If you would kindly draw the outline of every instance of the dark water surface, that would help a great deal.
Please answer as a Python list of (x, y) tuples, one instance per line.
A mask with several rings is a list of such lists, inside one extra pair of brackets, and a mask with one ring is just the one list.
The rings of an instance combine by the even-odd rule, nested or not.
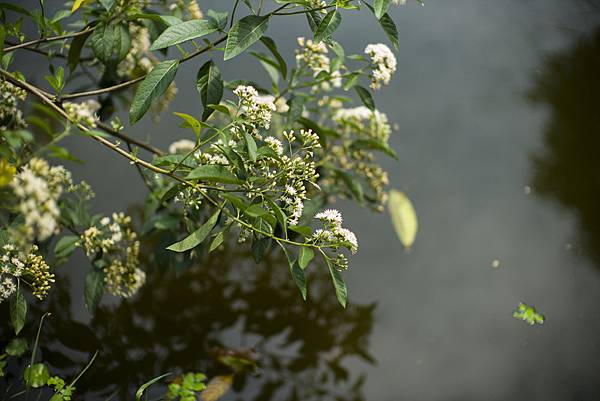
[[(161, 373), (194, 370), (223, 373), (217, 361), (221, 349), (253, 349), (261, 372), (237, 377), (227, 399), (262, 400), (310, 399), (419, 400), (600, 400), (600, 134), (600, 6), (591, 1), (531, 0), (429, 0), (424, 8), (412, 4), (392, 10), (401, 35), (397, 74), (391, 85), (377, 94), (376, 105), (401, 127), (391, 142), (401, 158), (399, 163), (385, 161), (393, 186), (407, 192), (415, 204), (421, 222), (418, 239), (410, 254), (403, 251), (385, 214), (377, 215), (349, 204), (337, 204), (360, 239), (360, 249), (346, 274), (351, 302), (347, 311), (339, 308), (327, 277), (316, 273), (310, 278), (311, 300), (303, 304), (293, 285), (285, 263), (275, 255), (264, 265), (254, 265), (245, 251), (231, 246), (190, 272), (149, 274), (149, 281), (136, 298), (119, 304), (108, 299), (92, 321), (82, 305), (82, 280), (86, 267), (83, 257), (63, 268), (66, 278), (49, 299), (49, 309), (56, 311), (44, 326), (42, 354), (57, 369), (76, 372), (95, 349), (101, 356), (77, 387), (89, 389), (84, 399), (102, 399), (114, 390), (122, 400), (126, 391)], [(146, 191), (129, 163), (85, 140), (72, 140), (71, 149), (88, 163), (71, 167), (76, 177), (88, 180), (96, 190), (95, 211), (106, 212), (132, 207), (143, 199)], [(337, 36), (349, 51), (361, 52), (367, 44), (386, 39), (365, 10), (354, 17), (349, 14)], [(183, 65), (177, 80), (180, 93), (171, 110), (199, 114), (201, 105), (192, 83), (201, 60)], [(147, 118), (131, 130), (141, 138), (149, 133), (162, 148), (188, 134), (175, 127), (176, 120), (167, 115), (156, 125)], [(303, 18), (274, 20), (269, 31), (291, 59), (296, 37), (308, 30)], [(249, 78), (266, 81), (258, 65), (247, 57), (221, 64), (225, 79)], [(533, 327), (512, 318), (512, 311), (519, 300), (536, 306), (548, 319), (543, 326)], [(43, 75), (29, 57), (20, 57), (17, 65), (39, 81)]]

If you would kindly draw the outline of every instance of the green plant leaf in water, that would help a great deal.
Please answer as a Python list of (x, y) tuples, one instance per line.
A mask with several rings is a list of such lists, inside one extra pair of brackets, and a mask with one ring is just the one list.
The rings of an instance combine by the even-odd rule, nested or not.
[(513, 318), (527, 322), (529, 325), (542, 324), (545, 322), (545, 316), (537, 311), (534, 306), (528, 305), (522, 302), (520, 302), (516, 309), (513, 313)]
[(42, 363), (38, 363), (30, 366), (26, 368), (23, 375), (26, 385), (31, 387), (38, 388), (44, 386), (49, 378), (50, 377), (48, 371), (47, 367)]

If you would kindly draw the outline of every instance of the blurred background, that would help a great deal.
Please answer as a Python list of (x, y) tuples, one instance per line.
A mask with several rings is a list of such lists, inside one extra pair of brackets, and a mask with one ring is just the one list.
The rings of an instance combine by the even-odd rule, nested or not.
[[(347, 226), (357, 233), (361, 247), (346, 274), (350, 304), (346, 311), (338, 307), (328, 279), (314, 272), (311, 301), (304, 304), (291, 283), (285, 263), (274, 256), (265, 266), (253, 264), (244, 252), (227, 251), (205, 262), (203, 275), (162, 274), (152, 278), (136, 299), (119, 305), (107, 300), (93, 321), (83, 307), (81, 293), (86, 261), (83, 257), (62, 268), (70, 283), (50, 297), (51, 308), (71, 310), (48, 320), (42, 350), (56, 368), (70, 371), (67, 355), (82, 366), (92, 350), (100, 348), (100, 360), (78, 387), (90, 387), (85, 399), (106, 399), (105, 395), (131, 388), (165, 371), (200, 369), (217, 348), (255, 348), (261, 373), (238, 380), (226, 399), (331, 399), (464, 401), (473, 400), (600, 400), (600, 21), (600, 2), (577, 0), (427, 0), (424, 8), (409, 0), (404, 7), (390, 6), (401, 37), (397, 72), (391, 84), (375, 94), (376, 105), (401, 127), (390, 142), (400, 161), (383, 160), (393, 188), (405, 191), (415, 204), (421, 226), (413, 250), (404, 252), (386, 213), (376, 214), (347, 203), (334, 205), (343, 212)], [(132, 209), (144, 199), (146, 190), (132, 165), (85, 138), (72, 138), (68, 147), (87, 164), (66, 164), (78, 179), (85, 178), (96, 191), (95, 212)], [(367, 9), (344, 13), (344, 22), (335, 35), (349, 53), (361, 53), (367, 44), (388, 41)], [(177, 127), (179, 120), (167, 111), (157, 123), (147, 117), (126, 131), (162, 147), (191, 134)], [(178, 95), (169, 110), (200, 115), (200, 98), (192, 82), (205, 57), (183, 64), (177, 76)], [(275, 39), (290, 64), (298, 36), (308, 35), (305, 18), (274, 19), (267, 34)], [(225, 79), (251, 79), (264, 84), (268, 78), (257, 61), (245, 55), (226, 62), (214, 54)], [(21, 52), (13, 65), (34, 82), (43, 82), (40, 56)], [(546, 324), (532, 327), (511, 317), (520, 301), (533, 305), (546, 316)], [(202, 9), (227, 10), (231, 4), (221, 1), (199, 1)]]

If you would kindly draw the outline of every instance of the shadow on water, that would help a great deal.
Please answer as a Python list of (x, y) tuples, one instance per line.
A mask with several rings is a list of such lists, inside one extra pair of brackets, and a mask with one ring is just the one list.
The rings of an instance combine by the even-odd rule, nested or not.
[(533, 156), (534, 174), (533, 184), (535, 191), (545, 197), (553, 199), (576, 213), (580, 230), (580, 238), (582, 249), (600, 267), (600, 208), (598, 203), (600, 199), (600, 80), (598, 76), (600, 69), (600, 27), (591, 34), (584, 37), (569, 49), (548, 58), (538, 78), (530, 95), (533, 102), (547, 106), (551, 114), (544, 135), (544, 149)]
[[(165, 372), (180, 373), (190, 371), (206, 372), (209, 377), (232, 372), (219, 362), (221, 356), (230, 354), (255, 357), (258, 365), (258, 374), (236, 374), (232, 386), (239, 395), (243, 391), (244, 399), (263, 400), (299, 400), (322, 399), (361, 400), (364, 377), (349, 372), (343, 365), (352, 359), (375, 363), (368, 349), (375, 305), (351, 305), (345, 310), (338, 305), (325, 269), (312, 268), (317, 272), (310, 275), (310, 300), (304, 304), (290, 277), (287, 264), (275, 251), (257, 266), (245, 248), (232, 243), (228, 247), (203, 258), (199, 266), (176, 273), (171, 269), (156, 266), (153, 255), (146, 261), (150, 272), (147, 283), (133, 299), (110, 305), (102, 305), (89, 324), (84, 324), (74, 318), (68, 277), (60, 277), (52, 294), (42, 306), (52, 314), (44, 325), (40, 343), (42, 360), (50, 365), (50, 372), (63, 372), (68, 378), (76, 374), (95, 350), (101, 351), (89, 372), (84, 375), (78, 384), (77, 399), (104, 399), (113, 393), (119, 399), (131, 399), (138, 385)], [(25, 338), (35, 338), (36, 324), (30, 324)], [(8, 327), (0, 329), (0, 339), (8, 338)], [(43, 311), (38, 309), (32, 314), (39, 317)]]

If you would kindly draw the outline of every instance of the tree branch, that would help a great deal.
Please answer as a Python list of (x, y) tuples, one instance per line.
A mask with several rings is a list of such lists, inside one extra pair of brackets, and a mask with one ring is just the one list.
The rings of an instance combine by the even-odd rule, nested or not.
[(76, 32), (52, 37), (43, 38), (26, 42), (16, 45), (7, 47), (3, 49), (4, 53), (10, 52), (22, 48), (27, 48), (34, 45), (65, 39), (71, 38), (83, 35), (90, 33), (95, 28), (91, 27), (92, 28), (87, 28), (81, 31)]

